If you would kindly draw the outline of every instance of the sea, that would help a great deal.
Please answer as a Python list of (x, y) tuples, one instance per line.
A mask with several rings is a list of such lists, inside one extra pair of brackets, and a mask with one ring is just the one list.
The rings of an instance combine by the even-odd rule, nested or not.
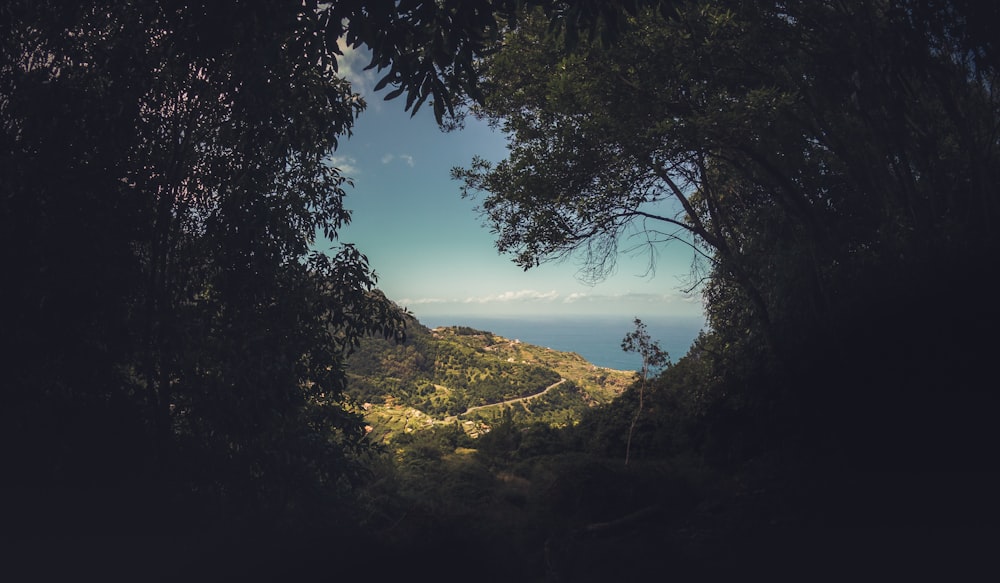
[[(640, 355), (623, 351), (621, 347), (623, 338), (635, 329), (634, 317), (628, 316), (487, 316), (459, 315), (447, 316), (420, 317), (421, 323), (430, 328), (445, 326), (465, 326), (490, 332), (506, 338), (565, 352), (575, 352), (594, 365), (618, 370), (639, 371), (643, 362)], [(675, 362), (685, 355), (705, 325), (704, 317), (696, 316), (653, 316), (642, 319), (652, 340), (669, 354), (671, 361)]]

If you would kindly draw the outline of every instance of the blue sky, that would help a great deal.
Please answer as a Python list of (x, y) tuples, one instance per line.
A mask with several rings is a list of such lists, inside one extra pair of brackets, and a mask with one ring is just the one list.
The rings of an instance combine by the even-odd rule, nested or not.
[[(494, 238), (475, 209), (477, 201), (460, 198), (460, 183), (451, 179), (449, 170), (456, 166), (468, 166), (475, 154), (497, 162), (506, 156), (506, 139), (483, 124), (471, 119), (464, 130), (449, 132), (439, 130), (428, 105), (413, 117), (403, 110), (403, 100), (383, 101), (384, 90), (377, 95), (370, 91), (376, 79), (374, 72), (361, 70), (366, 62), (359, 54), (348, 51), (340, 69), (369, 104), (358, 120), (351, 138), (342, 140), (333, 162), (353, 181), (344, 204), (352, 211), (352, 223), (340, 231), (339, 240), (353, 243), (366, 254), (378, 277), (378, 286), (392, 299), (419, 317), (472, 315), (485, 316), (567, 315), (590, 314), (648, 317), (671, 315), (701, 315), (701, 297), (681, 292), (693, 259), (691, 249), (676, 243), (659, 248), (655, 274), (647, 275), (648, 254), (620, 257), (616, 274), (593, 286), (579, 278), (579, 262), (572, 259), (559, 263), (548, 263), (525, 272), (496, 250)], [(321, 240), (316, 245), (325, 250), (333, 243)]]

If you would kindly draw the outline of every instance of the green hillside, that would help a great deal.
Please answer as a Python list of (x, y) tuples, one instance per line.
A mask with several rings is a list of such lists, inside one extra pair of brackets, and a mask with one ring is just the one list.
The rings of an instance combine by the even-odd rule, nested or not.
[(460, 326), (429, 329), (411, 317), (408, 321), (406, 339), (400, 343), (380, 338), (365, 338), (348, 360), (348, 395), (363, 410), (373, 438), (382, 442), (390, 441), (394, 435), (459, 422), (467, 434), (476, 436), (484, 432), (504, 408), (512, 407), (520, 420), (562, 427), (579, 422), (582, 412), (598, 404), (608, 403), (625, 389), (635, 373), (597, 367), (575, 353), (562, 352), (501, 337), (490, 332)]

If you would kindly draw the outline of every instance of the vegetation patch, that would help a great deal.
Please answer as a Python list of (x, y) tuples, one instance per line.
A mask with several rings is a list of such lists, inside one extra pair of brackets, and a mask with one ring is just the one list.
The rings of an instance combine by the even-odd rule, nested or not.
[(460, 420), (464, 431), (472, 436), (488, 431), (492, 419), (507, 407), (512, 408), (520, 422), (540, 422), (563, 428), (578, 422), (585, 410), (609, 402), (632, 381), (634, 373), (597, 367), (578, 355), (514, 341), (469, 327), (447, 327), (429, 330), (413, 318), (408, 318), (406, 340), (398, 342), (371, 337), (362, 340), (359, 347), (347, 361), (348, 393), (355, 401), (365, 403), (365, 419), (372, 428), (371, 438), (386, 443), (394, 433), (416, 431)]

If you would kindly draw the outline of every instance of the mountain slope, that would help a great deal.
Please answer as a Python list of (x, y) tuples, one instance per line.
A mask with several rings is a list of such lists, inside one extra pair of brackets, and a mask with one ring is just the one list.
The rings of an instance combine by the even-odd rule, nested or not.
[(575, 423), (586, 408), (611, 401), (633, 380), (634, 373), (597, 367), (575, 353), (557, 351), (512, 340), (484, 331), (461, 326), (430, 329), (410, 318), (405, 342), (395, 343), (378, 338), (367, 338), (348, 360), (348, 394), (362, 408), (376, 439), (388, 442), (394, 433), (410, 432), (459, 421), (467, 433), (478, 436), (505, 407), (514, 407), (523, 420), (561, 426)]

